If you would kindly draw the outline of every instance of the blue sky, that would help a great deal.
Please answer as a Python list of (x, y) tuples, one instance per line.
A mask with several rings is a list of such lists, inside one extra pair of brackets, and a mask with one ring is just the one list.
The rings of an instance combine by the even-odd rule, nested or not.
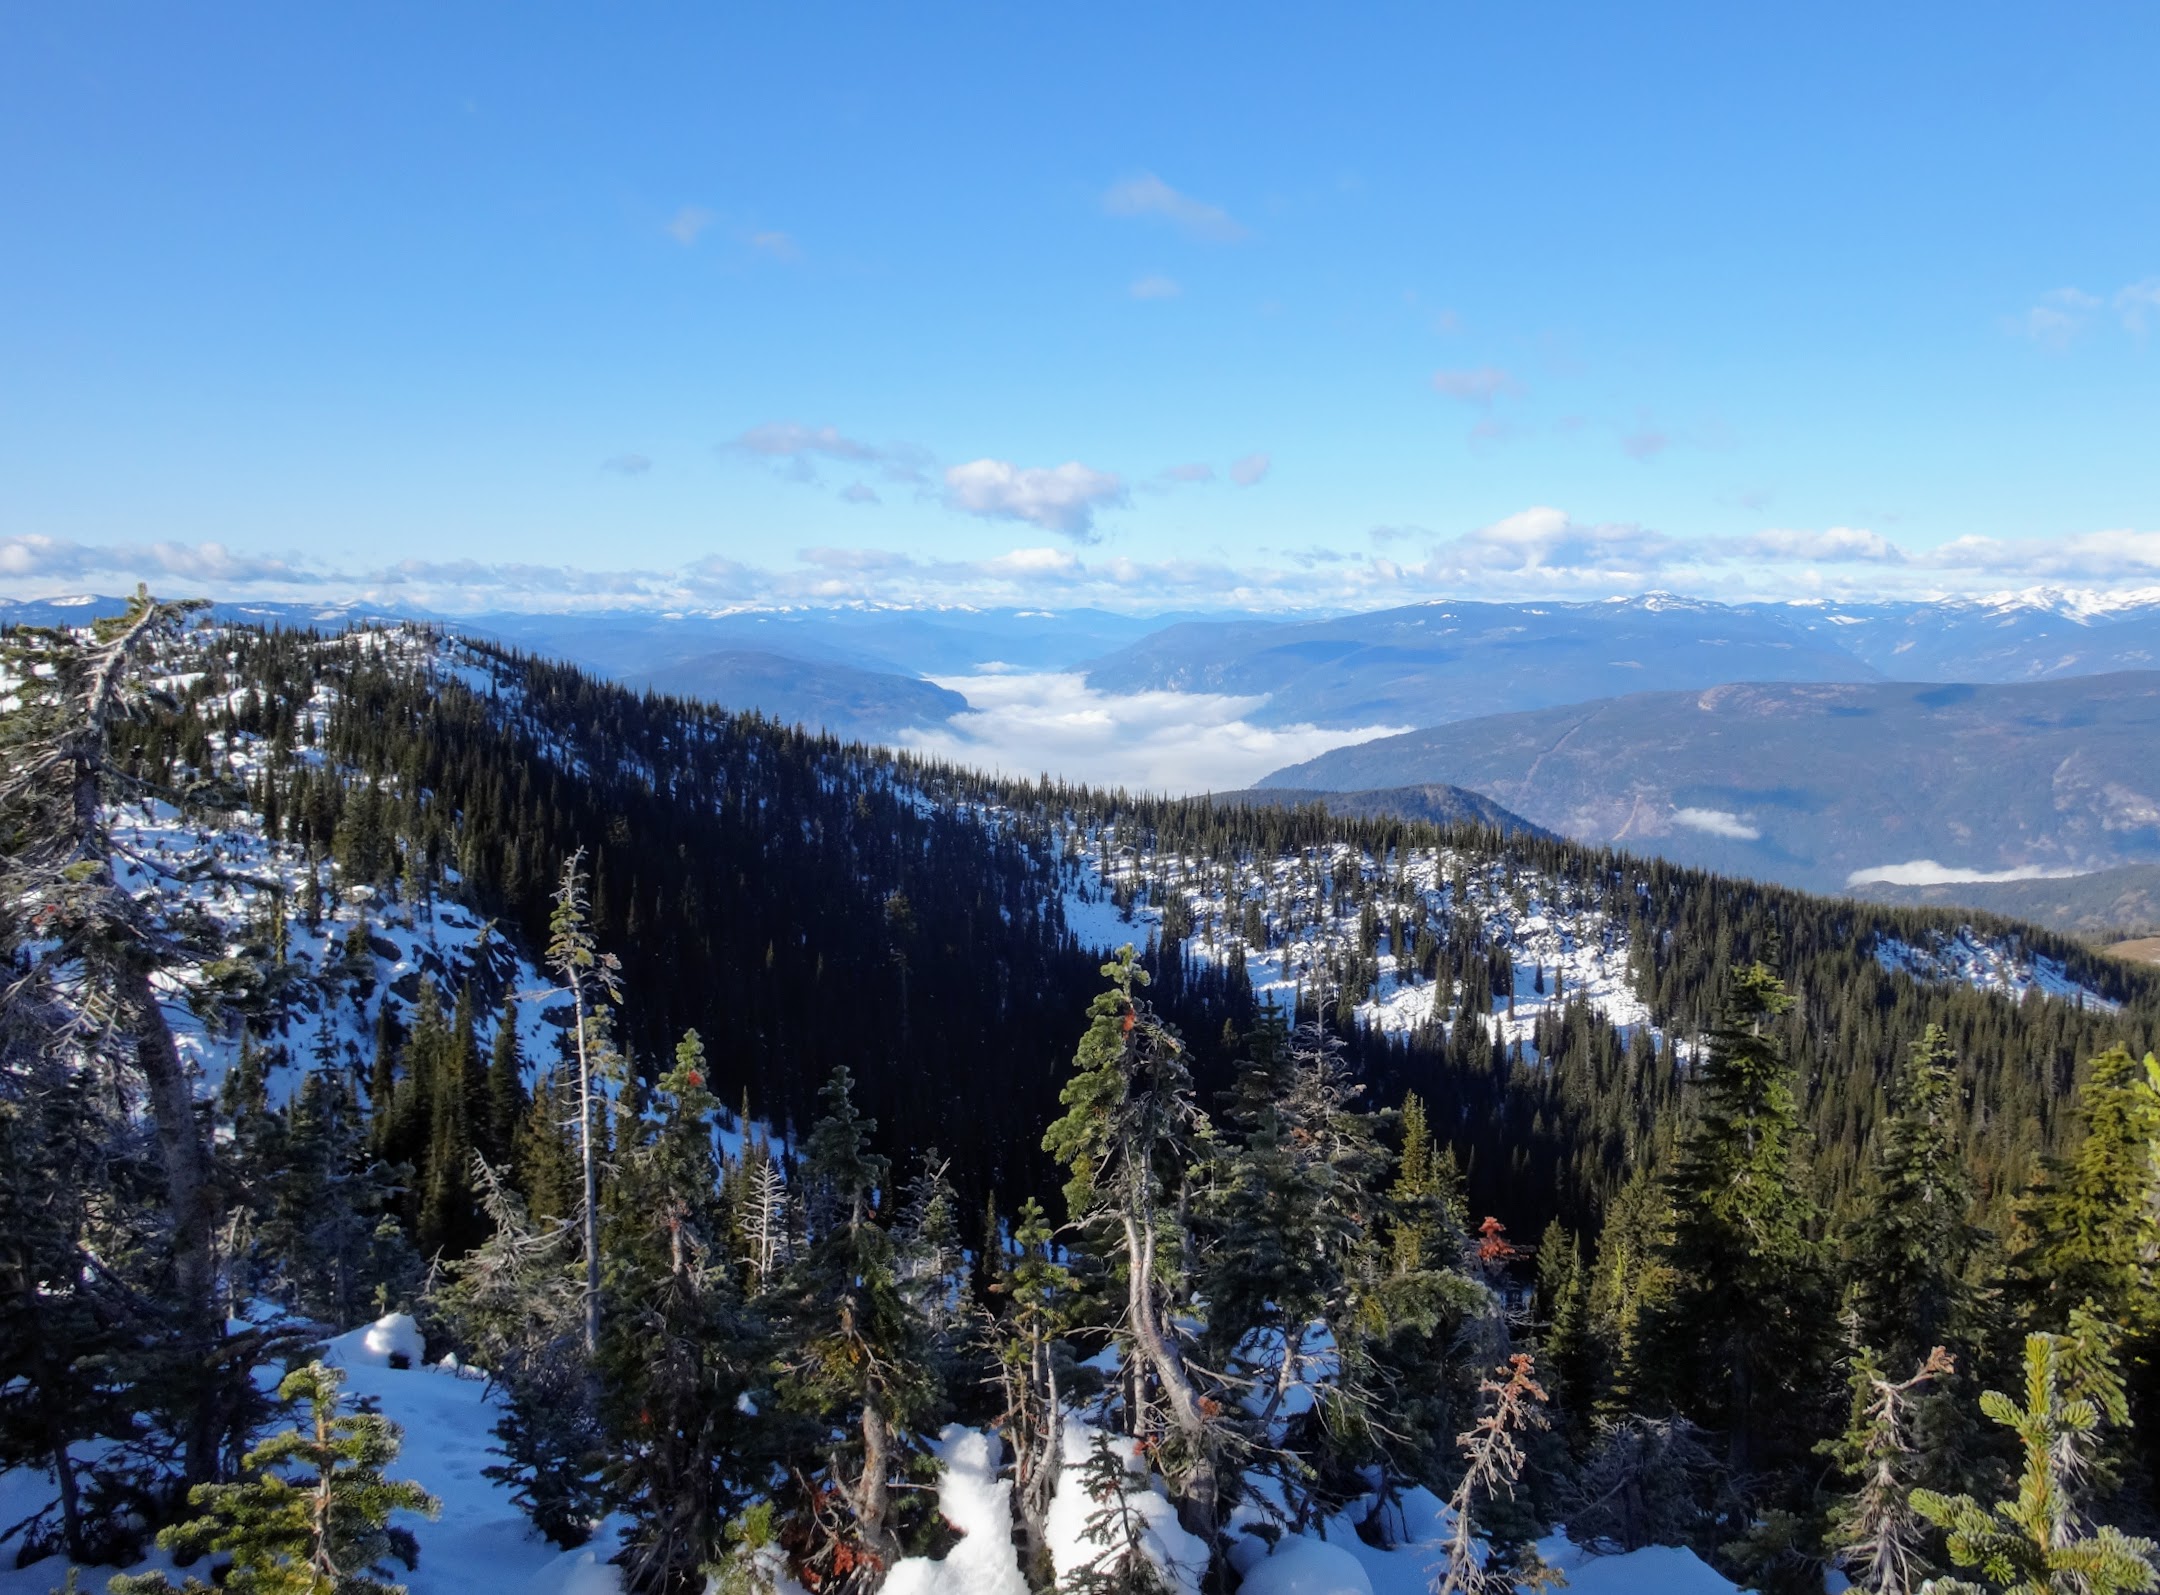
[(1364, 605), (1448, 593), (1919, 591), (2160, 581), (2160, 11), (2141, 3), (2071, 7), (896, 7), (18, 6), (0, 24), (0, 584), (25, 594), (149, 579), (165, 589), (400, 598), (449, 608), (920, 598), (1150, 607)]

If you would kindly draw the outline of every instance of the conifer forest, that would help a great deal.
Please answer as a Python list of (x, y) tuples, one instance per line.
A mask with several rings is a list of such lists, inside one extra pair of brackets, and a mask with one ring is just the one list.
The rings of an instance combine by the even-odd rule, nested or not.
[(416, 1422), (386, 1416), (378, 1385), (438, 1378), (486, 1405), (493, 1483), (603, 1590), (734, 1595), (1316, 1595), (1332, 1556), (1442, 1594), (1599, 1585), (1611, 1568), (1692, 1567), (1720, 1589), (2105, 1593), (2160, 1588), (2160, 974), (2008, 920), (1810, 896), (1548, 838), (1007, 780), (600, 682), (565, 665), (410, 625), (325, 634), (232, 626), (142, 594), (126, 616), (78, 630), (12, 630), (0, 653), (0, 1565), (26, 1589), (383, 1592), (425, 1571), (430, 1516), (453, 1510)]

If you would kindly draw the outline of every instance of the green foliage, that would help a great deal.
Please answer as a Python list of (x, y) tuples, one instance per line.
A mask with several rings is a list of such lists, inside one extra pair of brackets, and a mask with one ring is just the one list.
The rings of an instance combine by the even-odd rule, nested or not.
[[(1992, 1390), (1982, 1396), (1983, 1413), (2015, 1436), (2023, 1458), (2016, 1495), (1986, 1508), (1969, 1495), (1950, 1496), (1926, 1490), (1913, 1492), (1912, 1507), (1946, 1532), (1950, 1557), (1959, 1568), (1977, 1569), (1989, 1589), (2005, 1595), (2113, 1595), (2160, 1588), (2152, 1542), (2085, 1519), (2086, 1496), (2105, 1426), (2127, 1422), (2127, 1408), (2114, 1356), (2115, 1329), (2080, 1308), (2072, 1310), (2068, 1334), (2030, 1334), (2025, 1340), (2023, 1400)], [(1982, 1585), (1941, 1579), (1932, 1586), (1937, 1595), (1980, 1595)]]
[[(280, 1399), (306, 1403), (306, 1426), (283, 1431), (249, 1451), (244, 1462), (250, 1476), (241, 1483), (197, 1485), (189, 1500), (203, 1515), (160, 1532), (159, 1544), (185, 1556), (226, 1553), (232, 1564), (220, 1587), (234, 1595), (392, 1595), (402, 1587), (389, 1583), (385, 1565), (394, 1558), (409, 1568), (417, 1565), (418, 1548), (410, 1532), (389, 1522), (395, 1512), (435, 1516), (440, 1504), (415, 1483), (384, 1478), (383, 1470), (399, 1453), (398, 1427), (377, 1415), (339, 1412), (340, 1372), (317, 1362), (295, 1370), (279, 1386)], [(113, 1595), (168, 1595), (173, 1588), (163, 1574), (113, 1579)], [(190, 1578), (189, 1592), (208, 1588)]]
[(1790, 1445), (1795, 1407), (1805, 1401), (1824, 1335), (1825, 1304), (1815, 1231), (1819, 1217), (1808, 1189), (1793, 1072), (1773, 1025), (1793, 1004), (1782, 983), (1768, 967), (1757, 962), (1731, 971), (1722, 1014), (1703, 1067), (1697, 1121), (1684, 1142), (1671, 1183), (1674, 1224), (1670, 1260), (1676, 1276), (1674, 1327), (1687, 1360), (1665, 1371), (1671, 1389), (1704, 1389), (1708, 1413), (1727, 1431), (1729, 1461), (1736, 1472), (1748, 1471)]

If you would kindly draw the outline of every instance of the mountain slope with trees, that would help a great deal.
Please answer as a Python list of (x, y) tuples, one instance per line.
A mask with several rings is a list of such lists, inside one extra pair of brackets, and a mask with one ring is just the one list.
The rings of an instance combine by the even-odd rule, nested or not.
[[(949, 1420), (999, 1435), (1027, 1571), (1081, 1589), (1218, 1586), (1321, 1527), (1387, 1546), (1431, 1524), (1454, 1590), (1533, 1575), (1563, 1514), (1578, 1546), (1692, 1545), (1737, 1575), (1789, 1588), (1880, 1543), (1938, 1569), (2030, 1526), (1987, 1507), (2019, 1452), (2068, 1505), (2036, 1556), (2099, 1555), (2131, 1589), (2139, 1541), (2085, 1534), (2093, 1512), (2133, 1533), (2150, 1517), (2155, 1171), (2160, 1105), (2155, 976), (2007, 922), (1823, 901), (1531, 836), (1000, 782), (596, 683), (569, 669), (408, 629), (324, 638), (212, 626), (148, 601), (93, 634), (11, 634), (4, 767), (8, 984), (0, 1159), (0, 1460), (51, 1478), (52, 1508), (16, 1530), (20, 1549), (125, 1563), (156, 1526), (208, 1521), (238, 1562), (287, 1554), (246, 1527), (278, 1492), (252, 1455), (275, 1420), (258, 1374), (358, 1316), (399, 1305), (502, 1383), (502, 1479), (563, 1544), (613, 1523), (627, 1588), (676, 1591), (731, 1577), (864, 1592), (953, 1544), (935, 1503), (956, 1453), (927, 1442)], [(1985, 1439), (1976, 1394), (2024, 1379), (2025, 1416)]]

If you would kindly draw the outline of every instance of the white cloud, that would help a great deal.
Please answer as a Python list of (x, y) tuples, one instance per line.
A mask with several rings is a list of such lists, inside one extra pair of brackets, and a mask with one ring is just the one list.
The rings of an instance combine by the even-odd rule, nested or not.
[(873, 445), (845, 436), (829, 425), (813, 427), (791, 422), (764, 423), (746, 430), (729, 447), (768, 457), (790, 457), (811, 453), (846, 460), (867, 461), (879, 459), (879, 452)]
[(882, 502), (876, 491), (861, 481), (854, 481), (841, 491), (840, 497), (846, 502), (865, 504), (876, 504)]
[(1165, 275), (1153, 274), (1141, 277), (1130, 284), (1128, 294), (1136, 300), (1159, 300), (1177, 297), (1182, 293), (1182, 287), (1177, 281)]
[(1481, 406), (1489, 406), (1496, 397), (1517, 395), (1524, 391), (1522, 383), (1506, 370), (1488, 365), (1474, 368), (1442, 369), (1434, 372), (1430, 383), (1436, 391), (1446, 396)]
[(795, 262), (801, 258), (801, 251), (798, 244), (790, 234), (777, 230), (764, 230), (751, 233), (748, 240), (752, 249), (773, 259), (785, 262)]
[(1113, 695), (1096, 691), (1077, 673), (980, 675), (939, 679), (939, 684), (964, 694), (972, 708), (943, 726), (906, 733), (907, 745), (927, 754), (1028, 778), (1050, 769), (1070, 778), (1132, 790), (1179, 793), (1243, 788), (1274, 769), (1341, 745), (1395, 733), (1398, 728), (1379, 726), (1341, 730), (1258, 727), (1245, 719), (1265, 698), (1165, 692)]
[(1239, 487), (1256, 486), (1270, 471), (1272, 462), (1270, 453), (1257, 451), (1238, 459), (1229, 468), (1230, 479)]
[(1678, 825), (1728, 839), (1749, 842), (1760, 840), (1763, 833), (1759, 828), (1745, 823), (1741, 816), (1729, 811), (1691, 807), (1677, 808), (1672, 819)]
[(2154, 276), (2126, 286), (2115, 295), (2114, 304), (2128, 330), (2141, 338), (2147, 331), (2150, 317), (2160, 313), (2160, 276)]
[(1659, 570), (1684, 550), (1684, 546), (1658, 532), (1629, 523), (1581, 524), (1553, 506), (1536, 506), (1434, 547), (1419, 574), (1437, 585), (1498, 575), (1535, 576), (1571, 582), (1624, 580)]
[(1171, 466), (1160, 472), (1160, 478), (1165, 482), (1179, 484), (1192, 484), (1212, 482), (1216, 474), (1212, 466), (1203, 462), (1190, 462)]
[(945, 473), (945, 499), (948, 505), (963, 512), (988, 518), (1018, 520), (1086, 542), (1094, 539), (1093, 517), (1098, 510), (1127, 502), (1125, 482), (1114, 473), (1099, 471), (1074, 461), (1053, 467), (1021, 467), (1007, 461), (984, 458), (948, 468)]
[(1192, 237), (1212, 242), (1238, 242), (1249, 236), (1249, 230), (1229, 215), (1223, 208), (1181, 193), (1150, 172), (1114, 184), (1103, 196), (1103, 210), (1114, 216), (1165, 219)]
[(680, 244), (687, 247), (695, 243), (698, 237), (718, 219), (713, 211), (697, 205), (683, 205), (663, 229)]
[(1761, 559), (1824, 562), (1903, 563), (1907, 557), (1903, 550), (1876, 532), (1860, 528), (1832, 527), (1820, 531), (1772, 529), (1758, 533), (1742, 541), (1741, 549), (1747, 556)]
[(632, 451), (612, 456), (602, 462), (601, 469), (616, 474), (626, 476), (640, 476), (650, 472), (653, 463), (649, 457)]
[(1673, 438), (1667, 433), (1646, 420), (1622, 436), (1620, 442), (1621, 449), (1632, 458), (1644, 462), (1654, 459), (1672, 445)]
[(1978, 884), (2064, 878), (2079, 872), (2031, 865), (1996, 871), (1989, 871), (1943, 865), (1931, 859), (1921, 859), (1854, 870), (1847, 876), (1846, 885), (1853, 886), (1874, 883), (1903, 886), (1927, 886), (1953, 884)]
[(220, 542), (183, 543), (165, 540), (135, 544), (89, 545), (38, 534), (0, 537), (0, 577), (36, 581), (78, 579), (95, 575), (121, 578), (126, 585), (145, 580), (158, 587), (167, 578), (188, 582), (240, 586), (268, 584), (314, 587), (339, 578), (289, 559), (236, 553)]
[(842, 433), (830, 425), (812, 426), (797, 422), (768, 422), (752, 427), (717, 448), (718, 453), (764, 460), (787, 479), (813, 485), (820, 481), (816, 461), (825, 460), (875, 467), (885, 481), (920, 486), (926, 484), (930, 459), (926, 451), (909, 444), (877, 445)]

